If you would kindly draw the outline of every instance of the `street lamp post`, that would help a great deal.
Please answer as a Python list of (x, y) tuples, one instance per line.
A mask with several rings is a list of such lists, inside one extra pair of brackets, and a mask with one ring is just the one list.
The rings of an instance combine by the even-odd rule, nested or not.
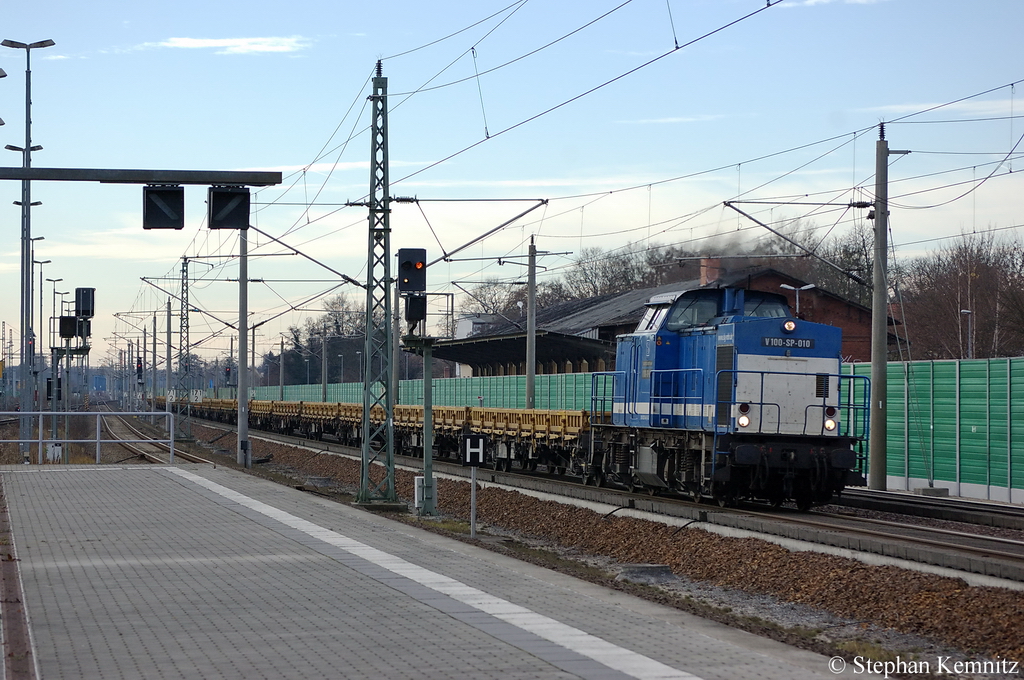
[(800, 292), (803, 291), (815, 288), (815, 284), (814, 283), (798, 287), (786, 284), (780, 284), (780, 288), (795, 291), (795, 314), (799, 315), (800, 311)]
[[(39, 326), (37, 330), (37, 334), (41, 339), (45, 325), (43, 300), (44, 282), (44, 273), (43, 266), (52, 262), (51, 260), (36, 261), (34, 259), (32, 263), (40, 265), (39, 308)], [(40, 344), (43, 340), (39, 340)], [(40, 347), (40, 353), (42, 351)]]
[[(34, 259), (34, 247), (32, 261), (33, 265), (38, 264), (40, 268), (39, 303), (39, 311), (40, 323), (36, 330), (36, 344), (37, 346), (32, 367), (36, 410), (42, 410), (42, 399), (39, 389), (39, 376), (42, 372), (44, 363), (43, 352), (41, 345), (41, 339), (43, 324), (43, 293), (44, 265), (52, 262), (48, 260), (39, 261)], [(33, 241), (42, 240), (44, 237), (38, 237), (31, 240)]]
[[(21, 381), (21, 389), (19, 393), (19, 404), (23, 413), (31, 411), (31, 399), (28, 393), (29, 375), (33, 362), (32, 329), (32, 288), (30, 244), (31, 233), (30, 210), (32, 206), (31, 199), (30, 181), (26, 179), (22, 181), (21, 298), (21, 360), (19, 374)], [(31, 140), (31, 76), (30, 59), (32, 50), (51, 46), (56, 43), (49, 39), (30, 43), (26, 43), (5, 39), (0, 44), (5, 47), (25, 50), (26, 58), (25, 137), (25, 144), (23, 148), (6, 145), (8, 149), (21, 151), (23, 155), (23, 166), (26, 170), (31, 167), (31, 151), (41, 149), (41, 145), (33, 148)], [(19, 446), (24, 463), (29, 463), (29, 440), (31, 436), (31, 418), (23, 415), (20, 419), (19, 436), (20, 442)]]
[(967, 359), (974, 359), (973, 322), (973, 310), (961, 309), (960, 314), (967, 317)]

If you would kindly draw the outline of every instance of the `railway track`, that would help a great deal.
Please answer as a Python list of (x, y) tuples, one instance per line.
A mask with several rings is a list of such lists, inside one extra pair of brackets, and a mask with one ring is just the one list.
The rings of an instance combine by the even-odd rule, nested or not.
[(912, 495), (906, 492), (878, 491), (870, 491), (847, 488), (836, 505), (882, 512), (891, 512), (900, 514), (1024, 531), (1024, 508), (991, 501)]
[[(162, 442), (152, 441), (120, 441), (131, 440), (150, 439), (152, 435), (145, 432), (134, 423), (122, 416), (102, 416), (104, 431), (114, 437), (110, 441), (118, 445), (151, 463), (158, 464), (171, 464), (170, 446)], [(215, 465), (214, 461), (209, 460), (193, 454), (176, 447), (174, 451), (174, 460), (182, 460), (193, 463), (208, 464)]]
[[(622, 510), (673, 518), (673, 523), (701, 523), (704, 527), (721, 533), (748, 532), (778, 537), (777, 542), (792, 540), (935, 566), (1004, 579), (1024, 584), (1024, 540), (990, 536), (957, 529), (867, 518), (823, 512), (805, 513), (748, 506), (728, 508), (695, 503), (683, 498), (632, 493), (625, 490), (589, 487), (554, 474), (479, 470), (477, 480), (535, 494), (541, 494), (612, 506), (612, 513)], [(271, 433), (250, 431), (250, 437), (292, 445), (317, 448), (359, 460), (359, 452), (339, 444)], [(435, 473), (466, 479), (469, 475), (467, 468), (442, 460), (434, 460)], [(396, 464), (414, 471), (422, 467), (422, 459), (396, 455)], [(230, 426), (204, 421), (204, 426), (223, 431), (234, 431)]]

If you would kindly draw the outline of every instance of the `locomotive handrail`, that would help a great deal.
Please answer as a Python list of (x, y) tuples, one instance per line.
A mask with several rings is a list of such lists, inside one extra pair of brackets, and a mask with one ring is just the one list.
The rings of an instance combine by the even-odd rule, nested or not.
[[(844, 419), (849, 425), (852, 436), (858, 439), (865, 440), (870, 436), (870, 420), (871, 386), (869, 376), (840, 374), (840, 409), (848, 412), (850, 418)], [(855, 404), (854, 400), (858, 391), (857, 386), (859, 382), (863, 385), (860, 390), (861, 397)], [(844, 404), (842, 398), (844, 393), (843, 384), (848, 384), (849, 388), (845, 392), (846, 400)], [(858, 420), (863, 431), (858, 434)]]
[[(782, 406), (777, 402), (767, 402), (764, 398), (765, 389), (764, 376), (769, 375), (808, 376), (813, 374), (793, 373), (770, 371), (759, 371), (728, 369), (724, 369), (716, 372), (715, 389), (715, 416), (714, 420), (716, 432), (723, 433), (739, 431), (763, 434), (782, 434)], [(738, 430), (731, 412), (726, 425), (718, 425), (718, 409), (724, 405), (731, 411), (732, 405), (738, 402), (735, 392), (739, 374), (752, 374), (760, 376), (759, 393), (759, 401), (745, 401), (757, 409), (757, 429), (750, 429)], [(733, 390), (730, 394), (728, 400), (721, 400), (717, 392), (720, 383), (719, 376), (728, 373), (734, 374)], [(774, 432), (766, 431), (763, 426), (765, 421), (764, 414), (766, 407), (774, 408), (776, 427)]]
[[(679, 404), (683, 406), (682, 415), (684, 419), (698, 417), (703, 429), (706, 421), (705, 405), (705, 391), (704, 372), (702, 368), (688, 368), (686, 369), (663, 369), (651, 371), (651, 393), (649, 399), (649, 412), (651, 416), (651, 426), (657, 426), (654, 416), (656, 403), (659, 415), (665, 415), (662, 408), (665, 404), (669, 404), (669, 414), (672, 419), (677, 415), (675, 407)], [(691, 415), (688, 411), (687, 406), (698, 402), (700, 406), (700, 414), (696, 416)], [(686, 394), (690, 385), (686, 380), (690, 375), (694, 376), (693, 386), (697, 388), (697, 393), (693, 395)], [(669, 379), (669, 394), (662, 394), (663, 382), (658, 379), (666, 375)], [(684, 381), (682, 390), (677, 389), (676, 377), (682, 377)], [(689, 425), (690, 420), (683, 420)], [(674, 425), (674, 419), (669, 421)]]
[[(720, 432), (744, 432), (764, 434), (782, 434), (783, 419), (781, 403), (765, 401), (765, 379), (769, 376), (784, 376), (811, 379), (825, 378), (829, 386), (833, 378), (837, 378), (839, 390), (834, 401), (830, 402), (827, 388), (819, 400), (804, 405), (803, 425), (791, 424), (800, 427), (800, 435), (842, 436), (861, 440), (868, 436), (868, 417), (870, 406), (869, 382), (865, 376), (849, 376), (841, 374), (805, 373), (725, 369), (718, 371), (718, 375), (730, 373), (737, 377), (741, 375), (758, 375), (758, 400), (742, 400), (751, 406), (751, 428), (739, 429), (731, 415), (729, 425), (721, 426)], [(837, 410), (834, 420), (842, 427), (833, 434), (824, 429), (825, 411), (830, 406)], [(730, 408), (739, 401), (734, 390), (725, 401), (716, 394), (715, 401), (716, 410), (724, 406)], [(853, 389), (854, 380), (865, 381), (858, 404), (853, 401), (857, 390)], [(820, 425), (810, 426), (811, 412), (821, 414)], [(775, 412), (775, 425), (774, 432), (766, 423), (771, 423), (771, 413), (766, 414), (766, 408)], [(845, 410), (849, 418), (840, 417)], [(850, 384), (849, 388), (844, 391), (843, 384)], [(863, 431), (858, 433), (858, 422)]]
[[(626, 375), (625, 371), (605, 371), (591, 373), (591, 406), (589, 423), (594, 424), (611, 424), (614, 417), (615, 403), (617, 396), (616, 391), (619, 385), (619, 380), (625, 381)], [(623, 390), (622, 399), (626, 401), (626, 396)], [(625, 405), (622, 410), (625, 412)], [(600, 382), (601, 389), (598, 388)], [(609, 386), (611, 391), (609, 395)]]
[[(627, 381), (628, 394), (624, 394), (624, 398), (623, 412), (632, 415), (636, 415), (635, 405), (637, 402), (637, 390), (642, 380), (635, 379), (631, 381)], [(636, 344), (630, 344), (630, 353), (629, 366), (634, 376), (642, 376), (643, 372), (643, 365), (637, 365), (638, 349)]]

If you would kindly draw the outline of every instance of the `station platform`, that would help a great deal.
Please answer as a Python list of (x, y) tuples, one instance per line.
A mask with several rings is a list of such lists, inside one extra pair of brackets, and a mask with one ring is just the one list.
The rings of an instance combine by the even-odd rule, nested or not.
[[(379, 516), (230, 469), (187, 465), (179, 466), (0, 466), (12, 540), (0, 552), (18, 567), (29, 636), (31, 677), (50, 678), (416, 678), (473, 680), (478, 678), (695, 679), (799, 679), (833, 677), (826, 657), (793, 648)], [(9, 641), (19, 622), (4, 609), (5, 671), (13, 663)], [(11, 571), (4, 571), (5, 597), (10, 597)]]

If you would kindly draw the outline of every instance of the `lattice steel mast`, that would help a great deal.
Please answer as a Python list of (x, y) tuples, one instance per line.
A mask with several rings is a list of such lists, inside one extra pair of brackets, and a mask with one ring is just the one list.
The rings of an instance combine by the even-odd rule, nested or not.
[(189, 326), (189, 257), (183, 257), (181, 271), (180, 313), (177, 393), (176, 395), (179, 406), (177, 423), (179, 432), (191, 436), (191, 388)]
[[(369, 222), (366, 311), (363, 378), (362, 460), (360, 485), (357, 503), (393, 503), (397, 501), (395, 485), (393, 412), (394, 396), (391, 386), (392, 362), (391, 356), (392, 336), (391, 326), (390, 227), (387, 127), (387, 79), (382, 76), (382, 65), (378, 60), (375, 76), (372, 80), (373, 93), (370, 98), (372, 110)], [(370, 475), (374, 462), (384, 467), (383, 474)]]

